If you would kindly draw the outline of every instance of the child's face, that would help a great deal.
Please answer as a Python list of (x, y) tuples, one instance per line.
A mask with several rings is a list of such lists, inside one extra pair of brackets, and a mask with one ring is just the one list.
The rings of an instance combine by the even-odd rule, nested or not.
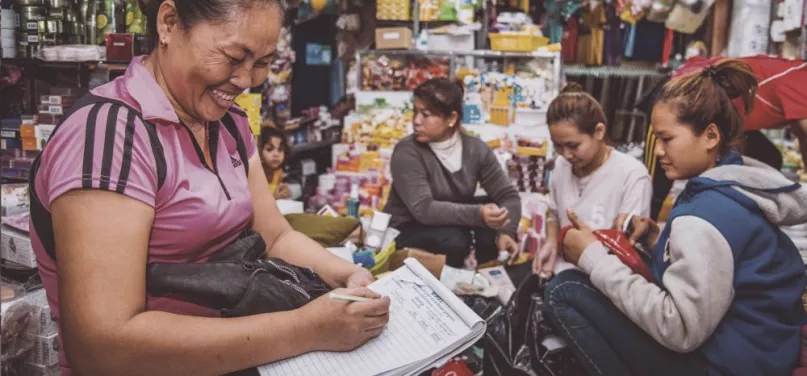
[(604, 144), (605, 126), (598, 126), (593, 135), (581, 132), (574, 123), (567, 121), (563, 121), (553, 124), (549, 127), (551, 139), (554, 145), (556, 152), (561, 155), (577, 170), (583, 170), (592, 163), (596, 163), (597, 156)]
[(710, 125), (701, 135), (696, 135), (691, 126), (679, 121), (674, 109), (670, 104), (659, 103), (654, 106), (651, 117), (654, 132), (657, 138), (654, 152), (659, 160), (667, 178), (674, 180), (685, 180), (699, 175), (715, 165), (720, 136), (714, 125)]
[(285, 157), (285, 153), (281, 145), (281, 139), (279, 138), (273, 137), (265, 144), (261, 151), (261, 157), (264, 164), (271, 169), (274, 170), (278, 169), (283, 164)]

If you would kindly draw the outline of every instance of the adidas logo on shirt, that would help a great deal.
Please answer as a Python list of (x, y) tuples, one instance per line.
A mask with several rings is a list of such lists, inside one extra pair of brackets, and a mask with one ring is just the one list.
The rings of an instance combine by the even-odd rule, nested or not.
[(231, 161), (234, 168), (236, 168), (242, 165), (243, 163), (242, 161), (231, 156)]

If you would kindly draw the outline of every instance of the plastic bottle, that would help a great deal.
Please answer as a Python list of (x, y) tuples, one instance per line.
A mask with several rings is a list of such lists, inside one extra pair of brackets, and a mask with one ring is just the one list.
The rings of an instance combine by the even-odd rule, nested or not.
[(359, 185), (358, 180), (354, 178), (352, 181), (351, 186), (349, 198), (347, 204), (348, 211), (348, 215), (357, 218), (359, 217), (359, 203), (360, 205), (359, 196)]

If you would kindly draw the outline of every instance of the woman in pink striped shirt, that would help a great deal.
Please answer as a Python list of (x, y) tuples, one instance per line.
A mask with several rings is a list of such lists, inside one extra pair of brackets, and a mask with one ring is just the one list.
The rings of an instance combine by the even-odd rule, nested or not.
[(284, 14), (278, 0), (142, 0), (153, 35), (151, 55), (134, 58), (124, 76), (94, 90), (74, 107), (55, 131), (32, 173), (32, 239), (50, 304), (60, 324), (62, 374), (103, 375), (220, 375), (316, 350), (350, 350), (380, 333), (388, 318), (388, 298), (354, 304), (321, 298), (295, 311), (222, 319), (217, 312), (180, 301), (146, 295), (145, 267), (149, 262), (202, 263), (248, 228), (260, 232), (268, 246), (268, 254), (297, 265), (313, 267), (331, 287), (348, 287), (345, 293), (372, 296), (365, 286), (373, 280), (369, 272), (331, 255), (313, 241), (293, 231), (278, 211), (268, 187), (245, 114), (232, 103), (236, 95), (265, 80)]

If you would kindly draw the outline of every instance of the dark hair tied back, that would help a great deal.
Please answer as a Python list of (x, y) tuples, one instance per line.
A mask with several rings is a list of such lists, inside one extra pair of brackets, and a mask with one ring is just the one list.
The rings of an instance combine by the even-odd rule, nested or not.
[(707, 129), (710, 124), (715, 124), (721, 134), (721, 155), (727, 153), (736, 142), (743, 129), (743, 116), (732, 100), (740, 99), (744, 113), (748, 113), (752, 110), (758, 84), (757, 78), (748, 64), (740, 60), (728, 59), (706, 68), (700, 73), (694, 72), (675, 78), (664, 85), (657, 98), (657, 103), (663, 103), (673, 106), (679, 121), (690, 125), (698, 136)]
[[(285, 10), (285, 0), (174, 0), (175, 5), (180, 24), (183, 28), (188, 29), (192, 27), (201, 21), (212, 22), (225, 22), (233, 11), (248, 9), (258, 2), (278, 6), (282, 14)], [(148, 42), (151, 50), (156, 49), (159, 38), (159, 34), (157, 28), (157, 18), (160, 7), (165, 0), (138, 0), (140, 8), (146, 17), (148, 30)]]
[(717, 74), (717, 70), (712, 66), (709, 66), (705, 68), (701, 74), (704, 77), (708, 77), (717, 80), (718, 78)]
[(568, 93), (585, 93), (584, 89), (579, 83), (575, 82), (569, 82), (562, 88), (560, 92), (561, 94)]
[(462, 109), (462, 104), (464, 96), (464, 91), (461, 83), (444, 78), (435, 78), (428, 80), (416, 87), (413, 93), (414, 97), (423, 101), (429, 110), (435, 112), (443, 117), (447, 117), (451, 116), (452, 112), (456, 112), (458, 117), (458, 123), (461, 123), (463, 114)]
[(583, 87), (579, 84), (574, 82), (570, 82), (562, 88), (559, 95), (551, 102), (547, 111), (547, 124), (551, 126), (561, 122), (569, 122), (574, 124), (578, 128), (580, 132), (591, 135), (595, 132), (598, 123), (607, 124), (606, 116), (599, 102), (589, 94), (584, 91)]

